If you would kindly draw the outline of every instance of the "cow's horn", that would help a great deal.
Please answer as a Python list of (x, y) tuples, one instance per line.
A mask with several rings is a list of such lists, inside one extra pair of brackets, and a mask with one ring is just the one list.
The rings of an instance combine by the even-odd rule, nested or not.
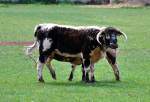
[(99, 37), (103, 36), (101, 34), (105, 31), (106, 27), (103, 27), (99, 30), (101, 31), (97, 34), (96, 39), (100, 45), (102, 43), (99, 41)]
[(128, 39), (126, 34), (123, 32), (122, 33), (123, 37), (124, 36), (126, 42), (127, 40)]

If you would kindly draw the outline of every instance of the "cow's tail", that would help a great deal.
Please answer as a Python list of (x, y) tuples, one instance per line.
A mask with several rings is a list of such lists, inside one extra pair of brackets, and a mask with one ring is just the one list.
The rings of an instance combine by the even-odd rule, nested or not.
[(26, 47), (26, 51), (25, 52), (27, 56), (30, 55), (32, 55), (33, 51), (37, 48), (38, 44), (37, 40), (35, 40), (33, 44), (28, 46), (24, 46)]
[(39, 25), (37, 25), (34, 30), (34, 43), (32, 45), (26, 46), (25, 45), (26, 49), (26, 52), (25, 50), (26, 55), (32, 55), (33, 51), (38, 47), (38, 40), (37, 40), (40, 32), (41, 26)]
[(36, 26), (34, 31), (34, 35), (35, 39), (34, 37), (34, 43), (32, 45), (26, 46), (25, 47), (25, 53), (32, 61), (33, 59), (33, 63), (34, 61), (36, 65), (37, 63), (35, 59), (32, 54), (34, 52), (32, 51), (36, 51), (34, 50), (38, 48), (38, 42), (37, 38), (38, 32), (40, 28), (40, 26)]
[(37, 49), (38, 43), (36, 39), (33, 44), (28, 46), (25, 46), (25, 53), (36, 65), (37, 63), (35, 59), (32, 54), (35, 49)]

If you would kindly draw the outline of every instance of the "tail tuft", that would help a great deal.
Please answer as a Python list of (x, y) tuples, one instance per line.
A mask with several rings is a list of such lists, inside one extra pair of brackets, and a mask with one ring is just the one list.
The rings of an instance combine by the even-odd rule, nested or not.
[(29, 46), (25, 46), (26, 48), (25, 54), (28, 55), (26, 56), (32, 55), (33, 51), (37, 48), (37, 41), (33, 41), (35, 42), (33, 44)]

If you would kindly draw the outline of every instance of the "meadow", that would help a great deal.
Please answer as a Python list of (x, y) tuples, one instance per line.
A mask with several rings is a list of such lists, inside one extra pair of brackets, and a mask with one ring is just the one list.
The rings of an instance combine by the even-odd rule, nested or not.
[(71, 69), (69, 63), (64, 63), (56, 61), (53, 61), (53, 65), (55, 68), (57, 76), (57, 80), (52, 80), (52, 79), (48, 71), (45, 67), (43, 72), (45, 83), (38, 83), (36, 76), (36, 69), (32, 61), (24, 55), (23, 46), (0, 46), (0, 102), (67, 102), (150, 102), (150, 7), (128, 8), (97, 8), (87, 6), (77, 5), (42, 5), (38, 4), (34, 5), (8, 5), (0, 4), (0, 41), (33, 41), (33, 30), (35, 25), (41, 23), (54, 23), (70, 25), (76, 25), (74, 26), (82, 25), (113, 26), (119, 28), (126, 33), (128, 37), (128, 41), (126, 43), (123, 38), (119, 36), (119, 53), (117, 58), (119, 65), (121, 73), (121, 82), (116, 82), (112, 70), (105, 59), (98, 62), (95, 67), (95, 74), (97, 82), (93, 84), (88, 84), (81, 82), (81, 66), (77, 67), (73, 81), (71, 83), (67, 80)]

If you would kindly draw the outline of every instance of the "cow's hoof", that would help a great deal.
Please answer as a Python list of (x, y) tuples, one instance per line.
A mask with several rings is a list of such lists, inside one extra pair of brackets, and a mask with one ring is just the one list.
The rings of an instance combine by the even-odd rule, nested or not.
[(44, 83), (44, 82), (43, 78), (39, 78), (38, 81), (42, 83)]
[(88, 80), (86, 80), (85, 83), (90, 83), (90, 81)]
[(120, 81), (120, 76), (118, 75), (116, 75), (116, 81)]
[(86, 78), (82, 78), (81, 82), (88, 83), (89, 81), (90, 80), (86, 80)]
[(90, 80), (89, 83), (95, 83), (97, 81), (94, 80)]
[(116, 81), (121, 81), (119, 76), (117, 79), (116, 77)]
[(85, 82), (86, 78), (85, 80), (85, 76), (82, 76), (82, 80), (80, 81)]
[(70, 81), (72, 81), (73, 77), (70, 76), (68, 79)]
[(95, 79), (94, 75), (93, 77), (92, 75), (90, 82), (92, 83), (96, 82)]
[(73, 73), (71, 73), (68, 79), (70, 81), (72, 81), (73, 77)]
[(89, 77), (88, 72), (85, 77), (85, 82), (89, 82)]
[(86, 78), (85, 81), (87, 83), (91, 82), (90, 81), (89, 78)]
[(88, 75), (86, 76), (82, 76), (82, 82), (88, 83), (89, 81), (89, 76)]
[(72, 81), (72, 78), (70, 78), (67, 80)]
[(56, 76), (55, 71), (52, 75), (52, 77), (55, 81), (56, 80)]

